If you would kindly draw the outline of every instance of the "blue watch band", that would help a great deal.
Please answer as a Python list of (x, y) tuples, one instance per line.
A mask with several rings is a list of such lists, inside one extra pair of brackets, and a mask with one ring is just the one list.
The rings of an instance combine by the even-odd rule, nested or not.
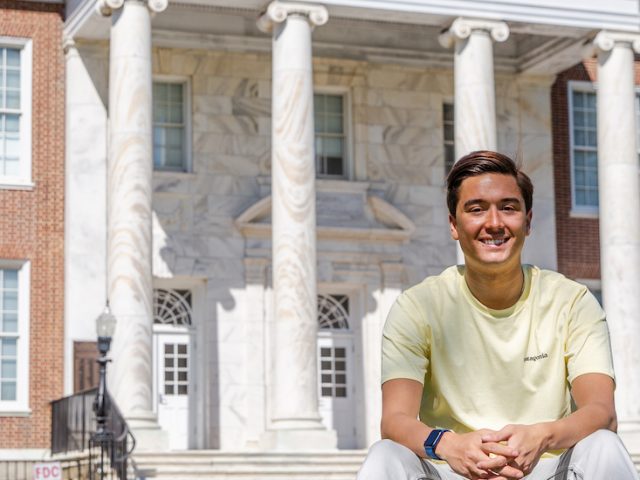
[(429, 458), (437, 460), (442, 460), (435, 452), (436, 448), (444, 433), (451, 431), (447, 429), (433, 429), (427, 438), (424, 443), (424, 449), (425, 453)]

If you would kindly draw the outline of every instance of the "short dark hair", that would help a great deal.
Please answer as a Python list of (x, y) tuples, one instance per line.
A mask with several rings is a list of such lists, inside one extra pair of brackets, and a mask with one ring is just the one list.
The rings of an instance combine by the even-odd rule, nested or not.
[(493, 173), (509, 175), (514, 177), (524, 199), (527, 214), (531, 209), (533, 201), (533, 185), (530, 179), (518, 166), (511, 158), (505, 155), (494, 151), (483, 150), (472, 152), (464, 156), (457, 161), (452, 168), (447, 177), (447, 205), (450, 214), (455, 217), (458, 198), (459, 187), (464, 179), (488, 173)]

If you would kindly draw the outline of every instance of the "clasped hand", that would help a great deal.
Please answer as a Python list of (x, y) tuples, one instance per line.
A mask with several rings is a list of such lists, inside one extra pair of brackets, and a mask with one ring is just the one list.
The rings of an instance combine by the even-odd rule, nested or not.
[(539, 425), (508, 425), (498, 431), (485, 429), (465, 434), (456, 434), (450, 431), (444, 435), (438, 446), (437, 452), (451, 467), (457, 473), (472, 480), (482, 479), (503, 480), (521, 479), (534, 468), (545, 449), (544, 441), (545, 437), (543, 427)]

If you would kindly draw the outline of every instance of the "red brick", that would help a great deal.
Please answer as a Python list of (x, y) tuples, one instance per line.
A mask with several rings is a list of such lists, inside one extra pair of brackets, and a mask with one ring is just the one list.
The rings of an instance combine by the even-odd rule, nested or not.
[(0, 417), (0, 448), (48, 448), (50, 441), (50, 401), (62, 397), (63, 391), (64, 289), (64, 123), (64, 57), (62, 47), (63, 5), (4, 0), (0, 4), (0, 35), (32, 39), (33, 54), (32, 77), (32, 177), (35, 187), (32, 191), (0, 190), (0, 259), (25, 259), (31, 262), (30, 315), (30, 371), (29, 406), (32, 412), (29, 417)]

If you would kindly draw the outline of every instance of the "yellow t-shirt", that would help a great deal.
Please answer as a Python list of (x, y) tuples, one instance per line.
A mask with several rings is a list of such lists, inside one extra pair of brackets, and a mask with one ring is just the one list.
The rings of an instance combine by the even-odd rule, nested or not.
[(424, 387), (420, 411), (420, 420), (431, 427), (447, 428), (462, 433), (482, 428), (499, 429), (510, 423), (529, 424), (560, 419), (571, 413), (570, 383), (579, 375), (587, 373), (601, 373), (614, 377), (609, 336), (604, 312), (587, 288), (554, 272), (523, 264), (525, 283), (522, 295), (515, 305), (505, 310), (492, 310), (481, 304), (471, 293), (464, 278), (464, 267), (451, 267), (407, 290), (398, 298), (390, 312), (384, 328), (382, 347), (382, 382), (398, 378), (412, 379), (423, 383)]

